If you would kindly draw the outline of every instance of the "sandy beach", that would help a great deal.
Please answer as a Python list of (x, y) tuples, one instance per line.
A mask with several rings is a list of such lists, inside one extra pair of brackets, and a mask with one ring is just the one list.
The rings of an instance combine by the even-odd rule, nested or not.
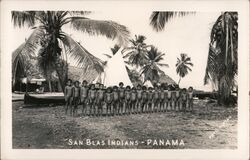
[[(218, 106), (217, 104), (200, 100), (194, 101), (194, 112), (176, 112), (172, 111), (164, 113), (147, 113), (134, 115), (107, 117), (81, 117), (81, 114), (77, 117), (72, 117), (64, 114), (63, 106), (34, 106), (27, 108), (24, 106), (23, 101), (19, 101), (13, 102), (13, 148), (29, 148), (40, 149), (44, 148), (51, 149), (69, 148), (74, 149), (94, 149), (98, 148), (102, 149), (113, 148), (127, 148), (150, 149), (154, 148), (163, 149), (237, 149), (237, 107), (228, 107)], [(103, 145), (97, 145), (103, 141), (107, 142), (111, 140), (118, 141), (139, 141), (138, 145), (109, 145), (106, 143)], [(176, 140), (183, 141), (185, 145), (158, 145), (161, 140), (166, 144), (166, 141)], [(139, 142), (147, 142), (147, 140), (157, 141), (155, 145), (151, 144), (141, 143)], [(91, 141), (91, 146), (86, 143), (87, 139)], [(208, 106), (209, 111), (206, 111), (205, 106)]]

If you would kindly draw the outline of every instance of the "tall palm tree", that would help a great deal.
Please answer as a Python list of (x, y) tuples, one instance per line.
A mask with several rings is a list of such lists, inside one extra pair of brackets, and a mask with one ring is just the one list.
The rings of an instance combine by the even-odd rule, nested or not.
[(135, 35), (135, 39), (130, 40), (130, 41), (132, 45), (131, 47), (127, 47), (121, 52), (125, 53), (124, 58), (128, 58), (128, 63), (132, 65), (132, 66), (141, 67), (146, 64), (146, 55), (148, 51), (148, 50), (151, 46), (152, 45), (148, 45), (144, 42), (146, 39), (146, 37), (142, 35)]
[(193, 71), (192, 70), (190, 67), (194, 66), (193, 65), (192, 61), (191, 63), (191, 58), (187, 56), (188, 55), (183, 53), (179, 55), (182, 57), (178, 58), (177, 56), (176, 71), (179, 76), (179, 80), (178, 83), (178, 86), (181, 80), (181, 78), (185, 77), (188, 73), (189, 71)]
[[(65, 72), (65, 65), (67, 68), (67, 64), (64, 64), (64, 58), (68, 56), (74, 59), (77, 65), (85, 70), (94, 66), (101, 68), (102, 64), (98, 62), (94, 57), (94, 59), (88, 54), (85, 49), (76, 42), (66, 33), (62, 29), (63, 26), (68, 25), (74, 29), (92, 35), (103, 35), (112, 40), (117, 39), (119, 45), (123, 45), (127, 43), (129, 39), (129, 32), (126, 27), (115, 22), (111, 21), (93, 20), (85, 16), (91, 12), (65, 11), (12, 11), (12, 20), (15, 26), (21, 27), (26, 26), (30, 27), (34, 30), (24, 45), (22, 51), (21, 49), (20, 54), (31, 56), (36, 56), (36, 52), (40, 45), (41, 40), (45, 43), (43, 47), (44, 47), (43, 52), (44, 55), (48, 54), (49, 56), (44, 57), (50, 58), (55, 66), (56, 71), (61, 85), (63, 89), (65, 85), (65, 80), (67, 77), (67, 72)], [(64, 52), (68, 55), (62, 55), (62, 48), (66, 48), (70, 52)], [(63, 47), (59, 45), (63, 43)]]
[(162, 59), (163, 61), (163, 56), (166, 54), (161, 52), (155, 47), (153, 45), (150, 50), (150, 51), (147, 52), (146, 57), (147, 63), (143, 66), (141, 70), (142, 70), (141, 75), (143, 74), (144, 76), (144, 84), (147, 80), (151, 81), (152, 84), (159, 83), (160, 73), (164, 72), (159, 68), (162, 67), (168, 67), (168, 64), (161, 63)]
[(211, 82), (216, 90), (218, 90), (218, 103), (228, 104), (230, 101), (230, 96), (232, 91), (236, 85), (236, 81), (238, 70), (238, 16), (237, 12), (223, 12), (218, 18), (213, 27), (211, 31), (209, 48), (207, 64), (206, 71), (204, 79), (204, 84)]
[(175, 11), (176, 12), (172, 11), (163, 12), (161, 11), (156, 11), (152, 12), (152, 13), (150, 17), (150, 24), (153, 28), (153, 29), (157, 31), (157, 32), (160, 31), (164, 30), (165, 26), (165, 24), (169, 22), (172, 18), (176, 17), (180, 17), (185, 16), (189, 14), (193, 14), (196, 12), (191, 12), (177, 11), (179, 12)]

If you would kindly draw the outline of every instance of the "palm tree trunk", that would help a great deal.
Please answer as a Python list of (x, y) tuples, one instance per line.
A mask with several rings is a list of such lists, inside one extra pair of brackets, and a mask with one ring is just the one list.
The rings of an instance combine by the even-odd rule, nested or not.
[(64, 79), (62, 74), (59, 68), (56, 67), (56, 72), (58, 76), (59, 82), (59, 83), (63, 91), (64, 91), (65, 85), (65, 81), (62, 79)]
[(25, 93), (28, 93), (28, 81), (27, 79), (26, 85), (26, 89)]
[(66, 81), (68, 77), (68, 69), (67, 64), (63, 64), (59, 62), (59, 59), (57, 63), (56, 61), (55, 70), (56, 68), (56, 73), (57, 73), (60, 85), (63, 91), (64, 91)]
[(181, 75), (179, 78), (178, 84), (178, 86), (181, 80)]
[(49, 91), (50, 92), (52, 92), (52, 88), (51, 81), (52, 78), (51, 73), (51, 69), (49, 65), (48, 64), (45, 74), (46, 72), (45, 76), (46, 74), (46, 79), (48, 83)]
[(222, 100), (221, 92), (221, 88), (220, 79), (218, 81), (218, 94), (217, 101), (218, 105), (220, 105)]
[(21, 81), (19, 85), (20, 89), (20, 93), (22, 90), (22, 85)]
[(49, 88), (49, 92), (52, 92), (51, 79), (49, 77), (48, 82)]

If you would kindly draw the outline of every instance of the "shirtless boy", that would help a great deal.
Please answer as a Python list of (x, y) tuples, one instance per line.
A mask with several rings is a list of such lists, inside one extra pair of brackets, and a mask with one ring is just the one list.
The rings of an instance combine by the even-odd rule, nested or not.
[(147, 87), (145, 86), (143, 86), (142, 89), (143, 90), (142, 95), (142, 99), (141, 103), (142, 101), (141, 107), (141, 111), (139, 112), (143, 112), (141, 113), (146, 112), (147, 112), (147, 106), (148, 98)]
[(193, 87), (189, 87), (188, 90), (188, 109), (189, 111), (193, 111)]
[(159, 88), (160, 87), (156, 86), (154, 88), (153, 96), (153, 100), (154, 112), (157, 112), (159, 107), (159, 102), (160, 98), (159, 93)]
[(187, 95), (188, 97), (186, 88), (184, 88), (183, 87), (181, 96), (182, 102), (182, 107), (184, 111), (185, 112), (187, 108)]
[(119, 95), (118, 88), (119, 87), (115, 86), (113, 88), (113, 115), (117, 115), (118, 114), (119, 100)]
[(148, 93), (147, 108), (148, 106), (147, 111), (152, 113), (153, 111), (154, 106), (153, 105), (153, 89), (154, 88), (150, 87), (147, 89), (149, 90)]
[(160, 106), (158, 112), (163, 112), (164, 111), (165, 103), (165, 95), (164, 88), (163, 84), (160, 88), (160, 94), (159, 92), (160, 96)]
[(104, 92), (105, 94), (104, 86), (105, 85), (101, 84), (100, 83), (99, 88), (97, 91), (96, 97), (97, 95), (96, 99), (97, 109), (97, 116), (101, 116), (103, 114), (103, 110), (104, 98)]
[(170, 87), (168, 87), (166, 94), (166, 98), (167, 100), (166, 105), (168, 110), (170, 108), (171, 111), (172, 109), (172, 105), (171, 96), (171, 92), (172, 92)]
[(69, 79), (68, 78), (67, 85), (64, 90), (65, 100), (66, 104), (65, 105), (65, 113), (66, 115), (68, 110), (70, 107), (70, 111), (72, 107), (73, 95), (73, 90), (72, 81), (73, 80)]
[(90, 115), (93, 115), (94, 116), (96, 111), (95, 107), (96, 103), (96, 95), (95, 84), (91, 84), (88, 96), (88, 100), (90, 108)]
[(85, 116), (87, 112), (87, 104), (88, 94), (88, 90), (87, 81), (84, 80), (82, 83), (82, 85), (80, 91), (80, 96), (82, 107), (82, 114)]
[(136, 88), (134, 87), (132, 87), (131, 96), (131, 108), (132, 114), (136, 112), (136, 105), (137, 95)]
[(174, 108), (175, 112), (177, 110), (181, 110), (182, 104), (181, 91), (179, 88), (176, 88), (176, 92), (175, 90), (176, 96), (176, 104)]
[(177, 92), (173, 91), (171, 93), (171, 109), (174, 110), (176, 106), (177, 102), (176, 101), (176, 93)]
[(79, 106), (80, 100), (80, 88), (79, 83), (80, 85), (79, 81), (75, 81), (73, 89), (74, 90), (73, 93), (73, 101), (74, 105), (73, 112), (73, 116), (77, 116), (78, 104)]
[(112, 87), (108, 87), (106, 92), (105, 93), (105, 97), (106, 111), (106, 115), (111, 115), (112, 114), (111, 110), (113, 103), (113, 94), (111, 88)]
[(136, 110), (136, 114), (140, 112), (142, 107), (141, 104), (142, 106), (142, 92), (143, 92), (141, 88), (141, 85), (138, 85), (137, 88), (137, 95)]
[(125, 95), (125, 114), (131, 114), (131, 90), (130, 86), (126, 86)]
[(124, 85), (122, 81), (121, 83), (120, 81), (118, 90), (119, 92), (119, 107), (118, 111), (121, 115), (122, 114), (124, 113), (125, 99), (125, 88), (123, 87)]

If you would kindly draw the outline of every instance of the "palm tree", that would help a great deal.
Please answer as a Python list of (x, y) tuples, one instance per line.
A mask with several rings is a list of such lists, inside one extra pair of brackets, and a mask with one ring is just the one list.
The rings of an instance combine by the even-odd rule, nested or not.
[(153, 28), (153, 29), (157, 31), (157, 32), (160, 31), (164, 30), (165, 26), (165, 24), (169, 22), (172, 18), (176, 17), (180, 17), (185, 16), (189, 14), (193, 14), (196, 12), (182, 12), (184, 11), (175, 12), (171, 11), (173, 12), (167, 11), (169, 12), (163, 12), (155, 11), (151, 14), (150, 19), (150, 24)]
[(142, 35), (135, 35), (135, 41), (134, 39), (130, 40), (130, 41), (132, 45), (131, 47), (127, 47), (121, 52), (124, 53), (125, 53), (124, 58), (128, 58), (128, 62), (126, 62), (132, 65), (132, 66), (135, 65), (137, 67), (141, 67), (146, 64), (146, 55), (148, 51), (148, 49), (152, 46), (150, 45), (146, 45), (146, 43), (144, 42), (146, 39), (146, 37)]
[(189, 68), (193, 66), (193, 63), (191, 63), (191, 58), (187, 56), (188, 55), (183, 53), (179, 55), (182, 57), (178, 58), (177, 57), (176, 70), (177, 74), (179, 75), (179, 79), (178, 84), (178, 86), (181, 80), (181, 78), (185, 77), (188, 73), (189, 71), (193, 71), (191, 70), (193, 69)]
[(160, 74), (160, 73), (164, 72), (158, 67), (168, 67), (168, 64), (161, 63), (161, 62), (163, 59), (163, 57), (165, 54), (159, 51), (156, 47), (152, 46), (150, 50), (150, 51), (147, 52), (146, 57), (147, 62), (142, 68), (141, 76), (143, 73), (144, 77), (144, 84), (147, 80), (151, 81), (152, 84), (155, 84), (159, 82)]
[(237, 68), (238, 62), (238, 16), (237, 12), (224, 12), (219, 16), (217, 20), (213, 26), (211, 33), (207, 64), (206, 71), (204, 79), (204, 84), (211, 82), (216, 90), (218, 90), (218, 103), (228, 104), (230, 102), (230, 98), (232, 90), (236, 87), (236, 83), (235, 79), (237, 78), (238, 66)]
[[(34, 31), (27, 40), (24, 45), (20, 53), (21, 54), (29, 56), (36, 56), (35, 52), (36, 52), (39, 47), (41, 42), (44, 43), (42, 54), (44, 55), (48, 55), (43, 58), (51, 58), (43, 61), (50, 61), (55, 67), (62, 88), (64, 88), (65, 82), (66, 77), (67, 79), (67, 68), (65, 71), (66, 64), (64, 63), (68, 56), (74, 59), (77, 65), (85, 70), (94, 66), (94, 67), (101, 68), (102, 64), (96, 59), (89, 55), (83, 47), (82, 47), (66, 33), (62, 31), (62, 27), (66, 25), (70, 25), (73, 29), (92, 35), (103, 35), (112, 40), (117, 39), (119, 45), (123, 45), (127, 43), (129, 39), (129, 32), (126, 27), (115, 22), (111, 21), (93, 20), (86, 17), (90, 12), (84, 12), (55, 11), (12, 11), (12, 20), (15, 26), (21, 27), (26, 26), (31, 27)], [(62, 55), (62, 48), (68, 50), (67, 55)]]

